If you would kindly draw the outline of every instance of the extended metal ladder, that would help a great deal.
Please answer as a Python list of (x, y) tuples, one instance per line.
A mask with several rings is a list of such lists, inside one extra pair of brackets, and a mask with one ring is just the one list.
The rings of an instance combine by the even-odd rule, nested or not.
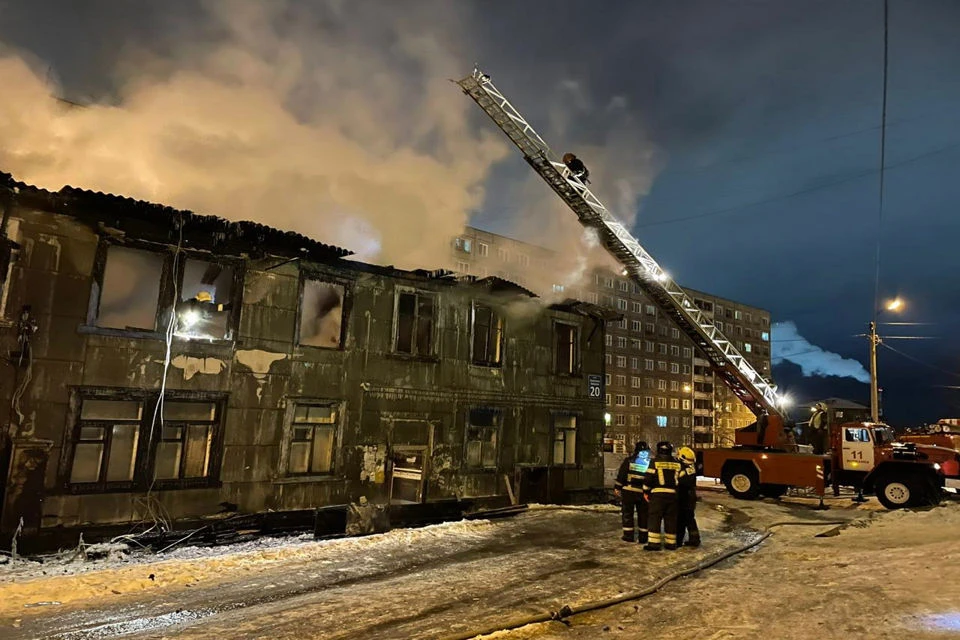
[(456, 83), (479, 105), (524, 154), (524, 158), (576, 214), (584, 226), (595, 230), (606, 248), (624, 267), (627, 273), (648, 297), (657, 304), (700, 349), (724, 382), (754, 414), (783, 415), (775, 387), (758, 373), (683, 290), (675, 283), (631, 234), (628, 229), (615, 218), (600, 201), (553, 153), (543, 139), (492, 83), (489, 76), (475, 68), (473, 73)]

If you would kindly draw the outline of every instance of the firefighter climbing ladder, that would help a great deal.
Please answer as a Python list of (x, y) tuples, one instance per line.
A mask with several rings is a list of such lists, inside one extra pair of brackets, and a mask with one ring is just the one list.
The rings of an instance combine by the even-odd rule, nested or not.
[(576, 214), (583, 226), (595, 230), (605, 247), (624, 267), (626, 272), (648, 297), (656, 303), (700, 349), (713, 366), (715, 372), (757, 417), (765, 411), (772, 415), (781, 415), (782, 411), (775, 387), (760, 375), (687, 295), (666, 273), (630, 233), (628, 229), (615, 218), (592, 192), (557, 158), (543, 139), (492, 83), (489, 76), (475, 68), (474, 73), (456, 82), (464, 92), (475, 101), (524, 154), (524, 158)]

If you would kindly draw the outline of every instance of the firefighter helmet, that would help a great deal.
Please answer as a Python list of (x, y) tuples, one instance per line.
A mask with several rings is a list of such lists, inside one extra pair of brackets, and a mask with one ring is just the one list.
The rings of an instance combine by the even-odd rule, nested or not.
[(687, 462), (691, 464), (695, 464), (696, 459), (695, 452), (689, 447), (684, 446), (680, 448), (678, 452), (678, 456), (682, 461)]
[(634, 454), (638, 453), (642, 451), (649, 451), (649, 446), (646, 441), (637, 441), (635, 444)]
[(200, 290), (195, 297), (196, 300), (200, 302), (212, 302), (213, 298), (209, 292), (204, 290)]
[(662, 441), (657, 444), (656, 450), (657, 456), (673, 456), (673, 446), (670, 442)]
[(569, 164), (571, 162), (576, 159), (576, 156), (572, 153), (567, 152), (563, 155), (562, 159), (565, 164)]

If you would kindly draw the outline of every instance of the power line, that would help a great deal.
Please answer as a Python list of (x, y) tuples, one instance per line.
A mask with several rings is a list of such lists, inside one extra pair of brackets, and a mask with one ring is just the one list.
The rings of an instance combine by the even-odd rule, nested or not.
[(955, 377), (960, 378), (960, 373), (952, 372), (937, 366), (928, 363), (903, 352), (881, 341), (879, 344), (889, 350), (916, 363), (933, 370)]
[(883, 45), (883, 81), (881, 119), (880, 144), (879, 190), (878, 213), (876, 232), (876, 261), (875, 294), (872, 317), (874, 322), (876, 322), (879, 311), (880, 276), (881, 270), (881, 245), (884, 197), (886, 124), (888, 84), (888, 32), (889, 0), (884, 0), (883, 13), (884, 22)]

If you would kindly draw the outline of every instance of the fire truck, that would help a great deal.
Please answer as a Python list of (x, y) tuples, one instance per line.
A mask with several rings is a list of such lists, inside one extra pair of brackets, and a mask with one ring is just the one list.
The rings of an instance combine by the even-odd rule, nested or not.
[[(601, 244), (623, 266), (623, 272), (694, 344), (716, 374), (757, 418), (757, 422), (737, 432), (734, 447), (699, 450), (698, 459), (703, 475), (720, 478), (733, 495), (744, 499), (781, 495), (790, 487), (812, 487), (822, 500), (826, 486), (849, 485), (867, 491), (873, 491), (888, 509), (939, 501), (945, 477), (943, 463), (931, 460), (926, 447), (911, 443), (894, 443), (890, 427), (881, 424), (855, 423), (832, 426), (832, 455), (819, 455), (803, 452), (790, 441), (791, 424), (775, 386), (761, 375), (644, 248), (588, 187), (586, 168), (556, 153), (478, 67), (472, 73), (456, 82), (523, 154), (525, 161), (551, 187), (586, 228), (594, 231)], [(939, 452), (945, 462), (960, 463), (959, 455)]]

